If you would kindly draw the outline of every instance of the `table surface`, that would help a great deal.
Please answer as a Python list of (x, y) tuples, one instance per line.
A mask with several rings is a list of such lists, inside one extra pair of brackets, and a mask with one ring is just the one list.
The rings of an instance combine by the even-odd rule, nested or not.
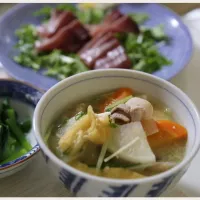
[[(53, 175), (51, 175), (51, 172), (47, 167), (40, 153), (38, 153), (30, 164), (23, 170), (9, 177), (5, 178), (0, 181), (0, 197), (62, 197), (71, 196), (69, 193)], [(197, 106), (200, 110), (200, 96), (194, 88), (198, 85), (199, 79), (200, 70), (198, 65), (199, 61), (200, 49), (200, 42), (196, 36), (199, 35), (200, 30), (197, 29), (197, 20), (195, 19), (191, 20), (190, 16), (185, 18), (185, 22), (188, 26), (192, 34), (195, 46), (193, 58), (187, 67), (177, 76), (170, 81), (180, 88), (187, 94), (188, 94)], [(170, 193), (164, 196), (171, 197), (200, 196), (200, 193), (196, 187), (196, 186), (200, 185), (200, 173), (198, 169), (198, 163), (200, 159), (200, 152), (196, 159), (193, 162), (189, 170), (186, 174), (177, 185)], [(172, 9), (180, 14), (184, 14), (188, 11), (198, 7), (200, 7), (200, 4), (166, 4)], [(0, 4), (0, 15), (14, 5), (15, 4)], [(0, 78), (7, 76), (1, 69)], [(187, 184), (190, 183), (191, 187)]]

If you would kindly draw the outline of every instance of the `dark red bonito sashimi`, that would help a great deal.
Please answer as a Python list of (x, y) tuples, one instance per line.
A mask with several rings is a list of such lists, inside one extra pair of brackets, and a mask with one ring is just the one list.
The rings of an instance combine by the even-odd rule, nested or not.
[(89, 33), (81, 23), (77, 20), (78, 19), (74, 20), (70, 23), (59, 29), (56, 34), (55, 34), (50, 38), (46, 38), (36, 42), (35, 46), (38, 52), (49, 51), (51, 51), (55, 49), (59, 49), (69, 53), (70, 52), (76, 53), (81, 47), (89, 41), (91, 37), (90, 37)]
[(80, 57), (84, 62), (90, 69), (113, 68), (130, 68), (131, 64), (130, 60), (129, 59), (126, 54), (124, 49), (119, 42), (113, 35), (113, 34), (109, 32), (107, 33), (101, 33), (95, 37), (89, 42), (87, 44), (79, 53)]
[(51, 17), (48, 23), (44, 24), (41, 25), (37, 27), (37, 32), (40, 37), (49, 38), (51, 37), (59, 31), (59, 29), (67, 25), (72, 22), (72, 21), (76, 19), (72, 12), (68, 12), (64, 11), (53, 10), (51, 14)]
[(112, 11), (109, 15), (107, 15), (102, 23), (98, 25), (94, 25), (88, 26), (89, 31), (90, 29), (90, 34), (93, 36), (95, 36), (101, 32), (114, 32), (112, 33), (131, 32), (137, 34), (139, 34), (140, 31), (138, 26), (136, 22), (128, 16), (126, 15), (124, 15), (117, 10)]
[(112, 11), (111, 13), (107, 15), (102, 23), (98, 25), (84, 25), (74, 16), (72, 12), (61, 11), (53, 10), (51, 17), (48, 23), (42, 25), (37, 28), (37, 32), (41, 39), (35, 43), (35, 47), (38, 52), (48, 52), (57, 49), (61, 50), (67, 53), (78, 53), (80, 57), (87, 67), (91, 69), (112, 68), (131, 68), (131, 62), (126, 53), (124, 47), (120, 43), (118, 39), (114, 35), (115, 33), (128, 32), (139, 34), (139, 28), (135, 21), (134, 21), (128, 16), (121, 13), (117, 10)]

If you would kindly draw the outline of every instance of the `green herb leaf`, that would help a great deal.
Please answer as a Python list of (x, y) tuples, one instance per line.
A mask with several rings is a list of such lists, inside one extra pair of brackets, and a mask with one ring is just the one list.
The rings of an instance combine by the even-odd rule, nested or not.
[(128, 33), (119, 35), (119, 34), (115, 36), (120, 40), (120, 41), (124, 47), (128, 56), (132, 63), (132, 69), (141, 71), (149, 73), (152, 73), (160, 69), (164, 66), (170, 65), (173, 63), (169, 60), (159, 52), (158, 43), (156, 42), (164, 43), (168, 42), (169, 38), (165, 35), (164, 31), (163, 26), (160, 25), (153, 28), (141, 28), (141, 32), (138, 36), (132, 33)]
[(129, 15), (129, 17), (130, 17), (138, 24), (142, 24), (148, 20), (149, 18), (149, 16), (145, 13), (132, 13), (127, 15)]
[(128, 96), (124, 98), (114, 102), (115, 103), (109, 104), (111, 105), (106, 106), (105, 111), (108, 112), (112, 110), (112, 109), (120, 104), (124, 104), (126, 102), (133, 97), (132, 96), (131, 94), (130, 96)]
[(75, 120), (78, 120), (85, 115), (86, 115), (86, 113), (82, 111), (81, 111), (75, 115)]
[(19, 40), (15, 47), (20, 51), (19, 55), (14, 57), (14, 61), (23, 66), (29, 67), (37, 71), (41, 69), (45, 69), (47, 70), (43, 73), (49, 76), (54, 77), (60, 80), (61, 80), (69, 76), (82, 72), (87, 71), (88, 69), (80, 59), (77, 55), (71, 54), (67, 55), (61, 51), (59, 50), (53, 50), (52, 52), (48, 53), (42, 53), (38, 54), (35, 50), (34, 48), (35, 42), (38, 38), (36, 35), (36, 27), (31, 25), (27, 25), (29, 26), (24, 26), (17, 30), (16, 34)]
[(52, 7), (48, 6), (46, 6), (42, 8), (35, 12), (34, 11), (34, 16), (42, 16), (48, 18), (46, 19), (50, 18), (51, 13), (52, 9)]
[(103, 20), (106, 13), (106, 10), (101, 9), (97, 8), (89, 8), (85, 10), (77, 10), (76, 14), (78, 18), (79, 18), (82, 23), (87, 24), (97, 24), (101, 22)]
[(110, 127), (115, 128), (117, 128), (119, 126), (109, 118), (109, 123)]
[(57, 10), (64, 11), (70, 11), (74, 13), (78, 12), (77, 11), (77, 7), (72, 4), (59, 4), (56, 8)]
[[(71, 11), (82, 23), (89, 24), (96, 24), (100, 23), (103, 19), (106, 13), (107, 11), (108, 13), (108, 9), (103, 9), (95, 8), (89, 8), (82, 10), (81, 10), (76, 6), (72, 4), (60, 4), (55, 7), (56, 10), (65, 11)], [(49, 19), (51, 15), (52, 7), (47, 6), (42, 8), (33, 14), (36, 16), (43, 16), (45, 20)]]

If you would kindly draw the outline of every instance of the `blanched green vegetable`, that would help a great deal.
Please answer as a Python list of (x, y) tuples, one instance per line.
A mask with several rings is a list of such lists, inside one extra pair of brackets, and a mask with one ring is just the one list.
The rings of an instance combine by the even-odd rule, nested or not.
[(32, 149), (32, 147), (28, 141), (27, 141), (25, 136), (17, 124), (15, 120), (15, 118), (9, 118), (11, 119), (7, 119), (6, 122), (17, 139), (24, 148), (28, 151)]
[(23, 155), (33, 148), (32, 147), (27, 140), (25, 136), (25, 133), (29, 131), (31, 126), (31, 121), (27, 120), (22, 123), (19, 122), (18, 119), (16, 111), (12, 108), (10, 104), (8, 99), (5, 99), (2, 103), (0, 114), (1, 118), (0, 123), (0, 165), (15, 159)]
[(20, 122), (20, 126), (21, 130), (25, 133), (28, 133), (30, 130), (32, 126), (31, 120), (29, 119), (27, 120), (26, 120), (21, 123)]
[(4, 161), (0, 162), (0, 164), (4, 164), (11, 161), (16, 159), (22, 156), (27, 153), (26, 149), (22, 149), (24, 148), (21, 149), (18, 151), (14, 153), (6, 159)]
[(0, 161), (3, 160), (4, 156), (4, 153), (7, 141), (8, 141), (8, 131), (7, 127), (1, 124), (0, 125)]
[(3, 156), (1, 160), (1, 161), (4, 160), (9, 157), (14, 153), (15, 153), (16, 149), (17, 148), (19, 144), (18, 144), (16, 139), (13, 137), (12, 137), (10, 132), (9, 127), (7, 130), (9, 131), (8, 134), (8, 139), (6, 143), (5, 142), (5, 147), (3, 153), (2, 151)]
[(9, 109), (10, 107), (9, 100), (8, 99), (4, 99), (2, 103), (2, 109)]

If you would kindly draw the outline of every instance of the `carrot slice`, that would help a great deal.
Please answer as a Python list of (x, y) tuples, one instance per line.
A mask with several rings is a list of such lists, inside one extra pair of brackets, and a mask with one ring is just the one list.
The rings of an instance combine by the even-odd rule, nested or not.
[(154, 134), (147, 137), (149, 144), (150, 145), (152, 149), (158, 148), (162, 146), (167, 145), (174, 142), (174, 141), (187, 139), (187, 131), (184, 127), (177, 123), (173, 122), (169, 120), (160, 120), (156, 122), (159, 130), (159, 132)]
[(119, 100), (131, 95), (133, 95), (133, 91), (129, 88), (121, 88), (117, 90), (113, 95), (113, 99), (115, 100)]
[(129, 88), (121, 88), (117, 90), (104, 102), (102, 103), (104, 104), (100, 105), (100, 112), (104, 112), (106, 107), (111, 104), (114, 103), (114, 102), (129, 96), (132, 95), (133, 95), (133, 90)]

